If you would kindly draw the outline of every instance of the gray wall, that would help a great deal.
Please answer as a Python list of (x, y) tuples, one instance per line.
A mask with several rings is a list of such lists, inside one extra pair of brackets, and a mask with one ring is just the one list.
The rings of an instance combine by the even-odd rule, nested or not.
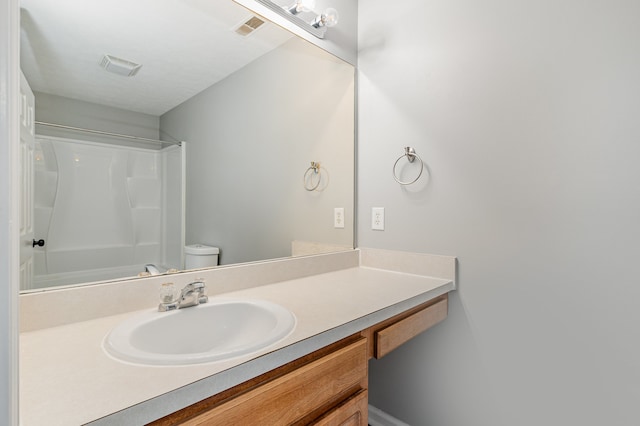
[[(640, 393), (640, 288), (637, 269), (640, 237), (640, 48), (640, 3), (620, 0), (442, 2), (411, 0), (390, 8), (388, 1), (368, 0), (360, 3), (359, 40), (359, 245), (458, 256), (460, 288), (451, 298), (449, 319), (382, 360), (371, 362), (371, 403), (414, 426), (515, 425), (638, 425)], [(414, 187), (402, 188), (390, 176), (390, 167), (406, 145), (413, 145), (429, 166), (430, 176)], [(386, 231), (369, 230), (372, 206), (386, 206)]]
[[(354, 135), (354, 71), (352, 67), (304, 41), (295, 38), (165, 114), (161, 118), (161, 131), (187, 142), (187, 195), (186, 244), (201, 243), (221, 248), (220, 262), (225, 264), (287, 256), (291, 255), (291, 241), (300, 240), (352, 246)], [(303, 186), (303, 174), (312, 161), (319, 161), (331, 180), (323, 192), (306, 192)], [(344, 207), (348, 225), (345, 229), (333, 229), (333, 207)]]
[[(159, 139), (159, 117), (155, 116), (63, 97), (40, 92), (36, 92), (36, 120), (38, 121), (121, 134), (154, 139)], [(118, 139), (64, 130), (39, 125), (36, 130), (38, 134), (61, 137), (76, 138), (81, 137), (85, 140), (131, 145), (131, 142), (123, 142)]]

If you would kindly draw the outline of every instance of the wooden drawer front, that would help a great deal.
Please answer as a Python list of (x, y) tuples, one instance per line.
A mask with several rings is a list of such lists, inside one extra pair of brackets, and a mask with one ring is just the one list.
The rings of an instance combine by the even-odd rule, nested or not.
[(446, 318), (448, 311), (448, 299), (445, 298), (421, 310), (382, 329), (375, 332), (375, 358), (381, 358), (399, 346), (438, 323)]
[(315, 426), (367, 426), (368, 422), (368, 391), (364, 389), (345, 401), (340, 405), (311, 424)]
[(337, 396), (345, 397), (355, 388), (359, 386), (366, 387), (367, 373), (367, 362), (366, 339), (361, 339), (322, 358), (301, 367), (283, 376), (261, 385), (183, 423), (185, 425), (270, 425), (270, 426), (291, 424), (327, 404), (335, 402)]

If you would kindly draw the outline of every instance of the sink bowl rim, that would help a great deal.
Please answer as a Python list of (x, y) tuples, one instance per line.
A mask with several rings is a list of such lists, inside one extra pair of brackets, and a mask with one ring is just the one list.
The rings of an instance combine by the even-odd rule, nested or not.
[[(297, 318), (290, 310), (276, 303), (261, 299), (229, 298), (215, 298), (204, 304), (192, 307), (180, 309), (168, 312), (159, 312), (155, 309), (142, 312), (125, 319), (113, 327), (105, 336), (102, 343), (102, 349), (108, 356), (120, 362), (146, 366), (171, 366), (190, 365), (223, 361), (229, 360), (237, 357), (259, 352), (264, 350), (288, 337), (295, 330), (297, 323)], [(276, 325), (267, 337), (257, 342), (253, 341), (232, 350), (220, 352), (215, 350), (200, 352), (173, 354), (164, 354), (147, 351), (138, 348), (130, 341), (129, 337), (138, 327), (176, 315), (186, 314), (192, 309), (207, 310), (221, 305), (238, 304), (236, 303), (260, 307), (273, 314), (276, 320)]]

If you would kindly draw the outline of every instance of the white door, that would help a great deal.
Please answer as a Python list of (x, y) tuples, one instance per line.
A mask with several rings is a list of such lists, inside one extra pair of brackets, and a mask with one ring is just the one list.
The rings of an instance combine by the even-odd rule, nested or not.
[(34, 229), (33, 223), (34, 199), (34, 169), (35, 121), (35, 98), (24, 75), (21, 72), (20, 99), (20, 121), (21, 125), (20, 140), (21, 171), (20, 169), (21, 183), (20, 240), (20, 290), (32, 289), (33, 275)]

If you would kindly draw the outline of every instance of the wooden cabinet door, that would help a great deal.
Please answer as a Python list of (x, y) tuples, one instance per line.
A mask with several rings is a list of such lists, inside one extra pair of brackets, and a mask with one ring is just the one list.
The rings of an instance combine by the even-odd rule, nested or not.
[(368, 391), (364, 389), (345, 401), (339, 406), (324, 415), (319, 419), (311, 424), (315, 426), (366, 426), (368, 423)]
[[(331, 406), (341, 397), (346, 399), (367, 380), (367, 346), (366, 339), (361, 339), (347, 346), (278, 378), (257, 387), (182, 423), (183, 425), (198, 426), (230, 426), (267, 425), (272, 426), (297, 424), (307, 417), (311, 413), (325, 406)], [(352, 425), (360, 425), (360, 423), (319, 423), (327, 425), (339, 424)]]

